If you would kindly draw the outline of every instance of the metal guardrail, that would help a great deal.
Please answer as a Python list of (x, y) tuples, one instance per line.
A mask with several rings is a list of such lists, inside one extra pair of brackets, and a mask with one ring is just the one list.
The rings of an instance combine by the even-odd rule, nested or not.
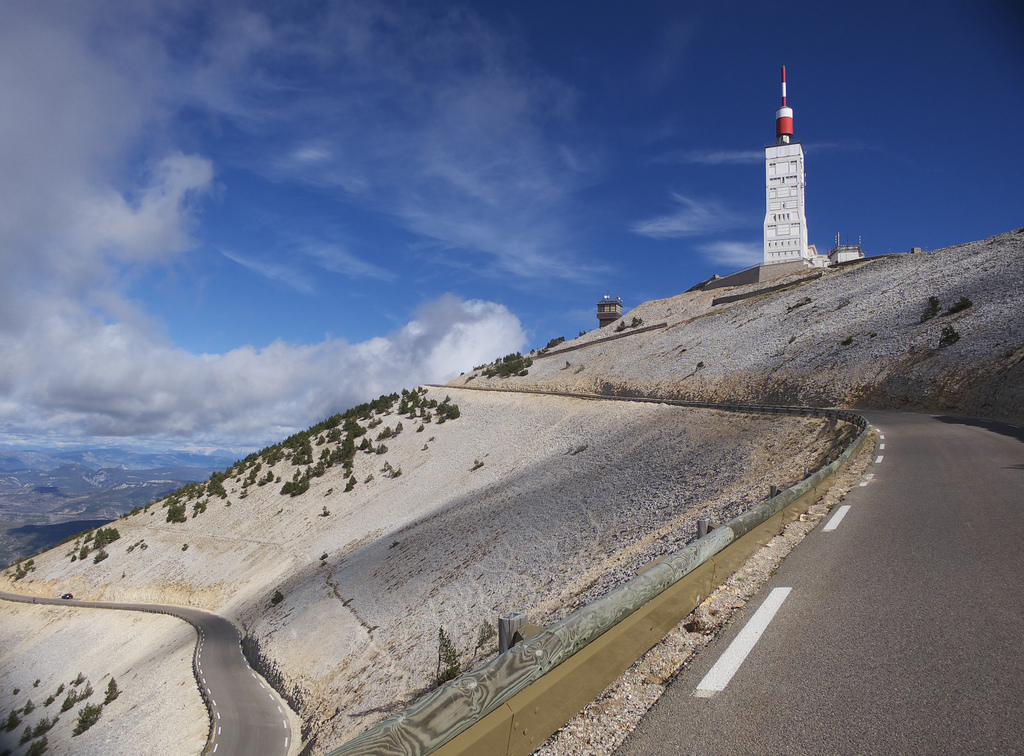
[[(549, 720), (546, 733), (530, 735), (521, 724), (517, 733), (513, 711), (499, 712), (499, 708), (532, 686), (616, 626), (629, 620), (724, 550), (807, 496), (842, 466), (868, 435), (868, 422), (863, 416), (843, 410), (813, 408), (724, 405), (643, 397), (629, 397), (527, 390), (525, 392), (580, 398), (645, 402), (730, 411), (823, 416), (854, 424), (861, 432), (835, 459), (799, 483), (664, 558), (638, 576), (497, 657), (427, 695), (409, 707), (331, 752), (327, 756), (425, 756), (429, 754), (485, 754), (528, 753), (577, 711), (576, 707), (552, 729)], [(477, 723), (481, 732), (467, 747), (444, 747)], [(522, 741), (529, 743), (529, 750), (522, 750)], [(475, 387), (470, 390), (495, 390)]]

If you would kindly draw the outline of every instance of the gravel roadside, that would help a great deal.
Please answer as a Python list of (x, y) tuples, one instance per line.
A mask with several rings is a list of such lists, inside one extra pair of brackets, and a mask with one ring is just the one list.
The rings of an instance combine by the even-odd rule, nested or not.
[(734, 615), (768, 580), (788, 554), (845, 496), (862, 477), (870, 463), (874, 445), (870, 437), (834, 481), (829, 491), (809, 508), (807, 512), (747, 560), (744, 565), (663, 639), (624, 673), (535, 752), (536, 756), (610, 756), (634, 729), (676, 676), (726, 625)]

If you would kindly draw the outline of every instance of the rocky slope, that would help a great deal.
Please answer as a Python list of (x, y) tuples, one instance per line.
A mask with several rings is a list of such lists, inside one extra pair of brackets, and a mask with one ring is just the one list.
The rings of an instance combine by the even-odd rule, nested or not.
[[(142, 753), (199, 753), (206, 743), (209, 727), (206, 710), (191, 672), (196, 633), (188, 625), (170, 617), (130, 612), (107, 612), (101, 616), (91, 610), (0, 602), (0, 671), (4, 685), (0, 690), (0, 716), (6, 724), (12, 711), (20, 721), (12, 731), (0, 732), (0, 751), (21, 754), (45, 737), (47, 755), (64, 756), (71, 754), (103, 754), (107, 756), (131, 756)], [(73, 733), (84, 707), (103, 705), (98, 721), (78, 736)], [(53, 727), (19, 748), (25, 728), (45, 730), (44, 720)], [(73, 705), (65, 704), (73, 690), (81, 697), (89, 687), (94, 692)], [(108, 703), (104, 703), (111, 679), (120, 693)]]
[[(614, 324), (560, 345), (534, 361), (525, 377), (487, 378), (473, 370), (449, 385), (524, 387), (604, 393), (645, 393), (693, 400), (854, 407), (957, 414), (1024, 424), (1024, 228), (984, 240), (936, 251), (873, 258), (824, 272), (819, 279), (804, 272), (782, 280), (793, 285), (786, 290), (757, 294), (779, 282), (688, 293), (638, 306), (619, 321), (629, 324), (637, 317), (647, 326), (665, 323), (668, 327), (608, 341), (616, 333)], [(950, 328), (960, 337), (954, 344), (941, 345), (943, 330)], [(937, 316), (922, 321), (932, 296), (938, 300)], [(965, 296), (973, 304), (952, 315), (947, 311)], [(749, 295), (749, 299), (715, 304), (715, 299)]]
[[(431, 687), (437, 668), (439, 627), (452, 636), (465, 668), (495, 652), (495, 639), (485, 637), (499, 614), (518, 609), (543, 623), (633, 574), (638, 567), (694, 536), (696, 517), (722, 518), (764, 498), (770, 484), (793, 481), (834, 447), (837, 428), (823, 419), (758, 417), (657, 405), (430, 389), (423, 401), (439, 401), (449, 392), (461, 410), (459, 419), (426, 423), (389, 409), (365, 418), (374, 449), (386, 442), (387, 452), (358, 451), (353, 461), (353, 491), (343, 470), (333, 466), (298, 497), (280, 493), (284, 483), (305, 467), (286, 457), (253, 471), (236, 471), (223, 482), (226, 498), (207, 493), (187, 501), (185, 522), (168, 522), (169, 508), (158, 504), (114, 523), (120, 538), (101, 546), (107, 556), (96, 562), (95, 540), (64, 545), (5, 575), (11, 589), (56, 594), (69, 590), (79, 597), (196, 604), (240, 621), (267, 672), (300, 711), (321, 752), (366, 728)], [(345, 443), (323, 435), (313, 440), (316, 457)], [(275, 483), (245, 485), (270, 473)]]

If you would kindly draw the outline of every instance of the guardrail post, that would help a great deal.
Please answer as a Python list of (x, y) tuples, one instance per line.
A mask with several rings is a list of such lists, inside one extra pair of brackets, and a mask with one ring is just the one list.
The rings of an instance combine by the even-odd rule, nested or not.
[(525, 626), (527, 618), (525, 614), (521, 612), (514, 612), (506, 616), (498, 618), (498, 638), (499, 654), (505, 652), (511, 647), (512, 639), (515, 632)]
[(697, 539), (702, 538), (707, 535), (709, 523), (709, 519), (698, 519), (697, 526)]
[(773, 483), (770, 487), (770, 491), (769, 498), (774, 498), (778, 494), (779, 486)]

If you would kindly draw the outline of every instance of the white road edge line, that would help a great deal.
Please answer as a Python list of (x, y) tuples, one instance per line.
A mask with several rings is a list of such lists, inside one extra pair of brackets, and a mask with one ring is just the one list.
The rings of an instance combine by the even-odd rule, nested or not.
[(823, 528), (823, 532), (833, 531), (837, 528), (851, 507), (850, 505), (844, 505), (839, 507), (835, 514)]
[(769, 595), (711, 669), (700, 682), (694, 692), (694, 697), (711, 697), (725, 688), (763, 633), (793, 588), (787, 587), (780, 587), (772, 590)]
[(875, 463), (876, 464), (881, 463), (884, 457), (884, 455), (880, 455), (876, 458)]

